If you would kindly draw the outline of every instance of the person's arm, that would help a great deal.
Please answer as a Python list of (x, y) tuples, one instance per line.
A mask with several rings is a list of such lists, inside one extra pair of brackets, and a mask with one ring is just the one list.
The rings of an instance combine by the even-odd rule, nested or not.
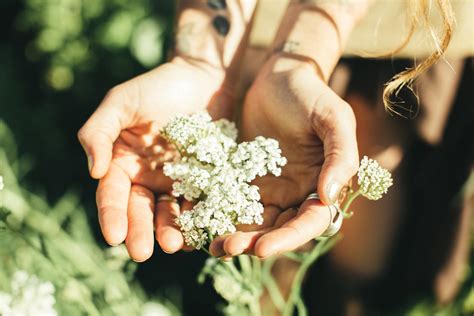
[[(327, 83), (343, 52), (346, 43), (352, 30), (365, 14), (374, 0), (355, 0), (337, 1), (315, 0), (301, 0), (290, 2), (281, 24), (273, 45), (272, 50), (274, 55), (281, 57), (281, 63), (285, 68), (298, 67), (303, 63), (311, 64), (317, 74), (323, 82)], [(349, 152), (354, 148), (341, 145), (348, 142), (341, 138), (355, 139), (355, 135), (343, 135), (342, 128), (332, 122), (320, 122), (316, 125), (334, 126), (335, 130), (327, 132), (318, 130), (319, 137), (323, 137), (334, 133), (334, 138), (326, 137), (332, 141), (324, 141), (325, 155), (326, 159), (318, 182), (318, 191), (322, 199), (326, 204), (333, 203), (337, 198), (342, 187), (352, 176), (353, 165), (357, 165), (357, 153)], [(316, 109), (320, 108), (315, 117), (322, 116), (328, 116), (327, 111), (315, 105)], [(344, 123), (343, 113), (352, 111), (339, 111), (332, 117), (340, 119)], [(341, 99), (341, 104), (345, 102)]]
[(238, 68), (238, 64), (247, 42), (252, 20), (256, 5), (256, 0), (209, 0), (205, 1), (183, 0), (178, 3), (178, 14), (176, 26), (175, 51), (175, 59), (184, 59), (189, 62), (203, 63), (221, 70), (225, 70), (227, 78), (232, 79), (235, 75), (234, 71)]
[(327, 0), (300, 0), (298, 1), (291, 1), (285, 14), (272, 47), (274, 53), (282, 53), (297, 58), (299, 57), (315, 65), (325, 81), (328, 80), (343, 51), (346, 43), (353, 28), (365, 14), (373, 0), (347, 0), (335, 1)]
[(184, 244), (182, 234), (174, 223), (175, 216), (180, 213), (180, 206), (172, 201), (159, 198), (171, 191), (170, 179), (163, 174), (162, 163), (173, 158), (174, 152), (161, 142), (160, 130), (169, 120), (177, 115), (185, 115), (206, 110), (216, 119), (231, 116), (233, 112), (232, 83), (233, 74), (250, 25), (256, 0), (192, 0), (183, 0), (178, 10), (176, 48), (174, 56), (171, 61), (116, 86), (107, 94), (95, 112), (79, 131), (78, 137), (88, 157), (90, 173), (93, 178), (100, 179), (97, 191), (97, 203), (101, 228), (105, 239), (111, 246), (125, 242), (131, 257), (137, 261), (144, 261), (152, 254), (154, 246), (154, 231), (161, 248), (169, 254), (180, 250)]
[[(271, 55), (259, 72), (246, 97), (241, 117), (241, 135), (244, 140), (260, 135), (277, 139), (288, 162), (279, 178), (265, 177), (255, 180), (265, 207), (265, 221), (259, 228), (249, 227), (249, 231), (217, 237), (209, 249), (214, 256), (235, 256), (243, 253), (254, 254), (263, 258), (295, 249), (325, 232), (333, 219), (334, 213), (328, 211), (328, 205), (338, 203), (341, 190), (357, 171), (359, 163), (355, 116), (351, 106), (327, 86), (327, 81), (339, 59), (352, 29), (368, 8), (370, 1), (354, 1), (354, 7), (349, 1), (317, 1), (293, 2), (289, 5), (276, 38)], [(319, 194), (321, 201), (313, 199), (306, 200), (309, 194), (315, 192)]]

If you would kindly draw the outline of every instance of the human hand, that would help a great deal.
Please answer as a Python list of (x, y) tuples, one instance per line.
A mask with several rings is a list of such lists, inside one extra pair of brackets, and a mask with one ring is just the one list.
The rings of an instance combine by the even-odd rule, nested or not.
[(144, 261), (152, 255), (154, 242), (153, 232), (156, 228), (156, 238), (164, 251), (170, 253), (180, 250), (183, 246), (183, 239), (180, 231), (174, 224), (174, 219), (180, 212), (180, 208), (190, 207), (165, 199), (155, 199), (155, 195), (165, 194), (171, 192), (171, 180), (162, 173), (163, 162), (173, 159), (175, 153), (160, 136), (160, 129), (172, 118), (179, 114), (188, 114), (206, 109), (214, 119), (231, 116), (232, 110), (232, 96), (224, 80), (224, 71), (202, 63), (190, 62), (184, 58), (176, 57), (170, 62), (115, 87), (106, 96), (95, 112), (80, 130), (78, 137), (88, 157), (90, 175), (96, 179), (100, 179), (96, 195), (100, 224), (105, 240), (113, 246), (125, 242), (130, 255), (136, 261)]
[[(264, 224), (260, 227), (242, 227), (242, 231), (229, 235), (216, 238), (211, 245), (211, 253), (216, 256), (232, 256), (247, 253), (263, 257), (295, 249), (323, 233), (329, 225), (331, 218), (326, 205), (337, 203), (342, 188), (356, 172), (358, 167), (358, 154), (355, 130), (356, 125), (354, 115), (350, 106), (334, 93), (320, 77), (311, 63), (287, 57), (283, 53), (272, 57), (264, 66), (247, 94), (242, 114), (241, 135), (245, 141), (260, 135), (278, 140), (288, 163), (283, 169), (281, 177), (266, 176), (254, 182), (260, 188), (261, 200), (265, 207)], [(317, 191), (322, 200), (305, 200), (308, 194)], [(299, 210), (293, 208), (299, 205)]]

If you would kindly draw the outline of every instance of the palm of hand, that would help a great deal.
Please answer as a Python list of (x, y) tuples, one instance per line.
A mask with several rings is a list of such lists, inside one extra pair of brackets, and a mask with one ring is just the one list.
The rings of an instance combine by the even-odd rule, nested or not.
[(113, 90), (111, 98), (125, 100), (123, 111), (129, 111), (128, 117), (127, 128), (123, 130), (114, 144), (112, 162), (121, 168), (130, 178), (133, 184), (139, 184), (156, 193), (169, 193), (171, 189), (171, 181), (162, 173), (162, 166), (164, 162), (172, 160), (175, 156), (175, 151), (160, 135), (161, 128), (171, 119), (177, 115), (187, 115), (195, 112), (207, 110), (212, 116), (217, 118), (229, 116), (231, 105), (231, 98), (227, 91), (217, 84), (218, 80), (217, 75), (208, 73), (191, 65), (182, 63), (168, 63), (150, 72), (124, 83)]
[(124, 83), (111, 90), (97, 110), (79, 132), (79, 137), (91, 160), (91, 173), (93, 177), (100, 178), (97, 194), (100, 224), (106, 241), (111, 244), (118, 244), (124, 241), (132, 258), (138, 261), (146, 260), (152, 253), (154, 241), (153, 231), (156, 227), (156, 237), (163, 249), (168, 252), (175, 252), (183, 247), (182, 237), (173, 220), (180, 213), (180, 206), (170, 201), (155, 201), (155, 195), (171, 192), (171, 182), (162, 172), (163, 162), (173, 159), (175, 152), (160, 136), (160, 129), (174, 116), (181, 114), (185, 115), (206, 109), (214, 118), (227, 117), (231, 112), (231, 96), (222, 84), (224, 74), (213, 69), (206, 69), (176, 58), (174, 61)]
[(264, 257), (294, 249), (324, 232), (331, 220), (327, 207), (317, 200), (304, 201), (309, 193), (317, 191), (325, 202), (328, 202), (327, 186), (336, 174), (341, 184), (347, 182), (357, 168), (358, 157), (355, 136), (355, 123), (353, 113), (349, 105), (337, 96), (319, 77), (310, 64), (295, 62), (283, 59), (271, 59), (261, 71), (247, 95), (243, 109), (241, 124), (241, 137), (246, 141), (260, 135), (278, 140), (284, 156), (288, 159), (288, 164), (284, 166), (280, 177), (268, 176), (256, 179), (255, 183), (260, 189), (261, 198), (264, 205), (264, 222), (262, 226), (254, 226), (242, 225), (236, 234), (215, 238), (209, 250), (216, 256), (234, 256), (243, 253), (255, 254)]
[[(284, 166), (280, 177), (269, 176), (255, 179), (255, 184), (259, 186), (263, 204), (275, 206), (282, 210), (299, 205), (310, 192), (314, 192), (324, 159), (323, 143), (314, 131), (312, 120), (314, 102), (323, 91), (316, 90), (319, 81), (313, 69), (304, 68), (288, 71), (278, 72), (273, 64), (262, 71), (247, 95), (242, 113), (241, 134), (244, 140), (250, 140), (260, 135), (278, 140), (283, 154), (288, 159), (288, 164)], [(326, 87), (320, 83), (320, 87)]]

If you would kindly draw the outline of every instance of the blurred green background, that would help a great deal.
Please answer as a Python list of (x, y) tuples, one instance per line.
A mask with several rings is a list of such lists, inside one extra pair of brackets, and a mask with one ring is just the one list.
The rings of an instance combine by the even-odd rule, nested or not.
[[(76, 138), (76, 133), (111, 87), (155, 67), (164, 61), (172, 42), (174, 9), (174, 0), (0, 0), (0, 119), (4, 120), (13, 132), (22, 160), (20, 179), (21, 187), (42, 194), (52, 205), (71, 189), (79, 195), (98, 243), (105, 248), (105, 244), (99, 232), (95, 202), (96, 183), (88, 176), (86, 158)], [(185, 315), (214, 315), (219, 300), (211, 287), (198, 285), (196, 279), (206, 257), (203, 253), (181, 253), (171, 256), (165, 254), (156, 246), (154, 258), (138, 266), (137, 277), (150, 296), (180, 296), (183, 310)], [(455, 315), (467, 296), (473, 305), (474, 293), (470, 282), (463, 286), (462, 297), (446, 315)], [(414, 306), (412, 315), (431, 315), (429, 301), (422, 301)]]
[[(96, 182), (88, 177), (86, 158), (76, 138), (76, 133), (111, 87), (150, 69), (163, 62), (171, 44), (174, 10), (174, 0), (133, 0), (1, 0), (0, 6), (0, 117), (12, 130), (23, 160), (20, 182), (23, 188), (40, 193), (53, 203), (71, 189), (78, 193), (86, 210), (90, 225), (93, 229), (100, 245), (106, 246), (99, 232), (95, 202)], [(166, 291), (179, 292), (185, 313), (189, 315), (198, 310), (200, 314), (213, 314), (218, 299), (211, 287), (198, 286), (196, 279), (206, 257), (201, 254), (180, 254), (170, 257), (157, 248), (152, 259), (138, 266), (137, 277), (150, 295), (167, 295)]]

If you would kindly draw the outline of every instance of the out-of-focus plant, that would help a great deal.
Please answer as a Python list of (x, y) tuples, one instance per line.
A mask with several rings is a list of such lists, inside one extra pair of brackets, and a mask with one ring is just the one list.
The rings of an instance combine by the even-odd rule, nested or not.
[(120, 51), (128, 50), (132, 57), (145, 67), (151, 67), (159, 63), (163, 57), (163, 46), (166, 24), (163, 18), (156, 14), (153, 9), (153, 1), (147, 0), (124, 1), (120, 0), (24, 0), (24, 8), (17, 20), (17, 27), (22, 30), (32, 31), (34, 35), (31, 41), (26, 48), (26, 55), (31, 61), (45, 59), (48, 66), (46, 71), (45, 78), (49, 86), (56, 90), (67, 90), (73, 85), (76, 73), (93, 68), (97, 61), (96, 54), (102, 50)]
[(17, 180), (17, 173), (22, 167), (22, 159), (16, 156), (16, 150), (12, 136), (5, 124), (0, 121), (0, 172), (3, 188), (0, 192), (0, 315), (5, 316), (16, 315), (32, 316), (44, 311), (48, 315), (126, 315), (142, 315), (151, 316), (178, 315), (178, 310), (170, 302), (163, 300), (149, 300), (143, 290), (133, 279), (136, 264), (131, 262), (124, 247), (115, 247), (104, 251), (95, 241), (83, 210), (76, 196), (71, 193), (67, 194), (52, 207), (41, 197), (21, 188)]

